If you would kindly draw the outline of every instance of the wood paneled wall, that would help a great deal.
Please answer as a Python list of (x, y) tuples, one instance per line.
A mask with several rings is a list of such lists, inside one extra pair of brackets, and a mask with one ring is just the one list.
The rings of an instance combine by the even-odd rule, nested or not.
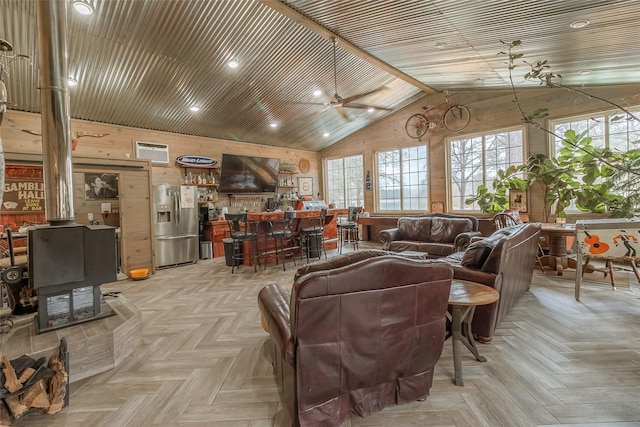
[[(457, 135), (443, 128), (429, 132), (420, 140), (427, 143), (429, 151), (429, 167), (430, 201), (446, 201), (449, 183), (447, 179), (445, 142), (447, 138), (471, 135), (518, 126), (522, 126), (521, 116), (513, 99), (513, 93), (508, 90), (489, 90), (452, 92), (451, 102), (467, 106), (472, 114), (469, 126)], [(444, 94), (425, 97), (382, 120), (346, 138), (321, 152), (321, 160), (363, 153), (364, 157), (364, 173), (371, 170), (373, 187), (372, 191), (365, 191), (365, 209), (373, 214), (379, 214), (375, 210), (376, 187), (374, 158), (376, 152), (392, 148), (412, 146), (421, 142), (407, 136), (404, 126), (406, 121), (412, 114), (421, 112), (423, 106), (431, 106), (444, 102)], [(575, 93), (565, 89), (528, 88), (518, 90), (518, 96), (524, 110), (530, 113), (539, 108), (549, 108), (549, 120), (575, 115), (612, 109), (611, 105), (597, 99)], [(640, 84), (586, 88), (580, 88), (590, 94), (613, 101), (621, 105), (640, 105)], [(548, 153), (548, 138), (546, 133), (530, 125), (525, 131), (526, 149), (528, 153)], [(530, 221), (543, 221), (542, 206), (543, 195), (539, 188), (533, 187), (529, 193)]]

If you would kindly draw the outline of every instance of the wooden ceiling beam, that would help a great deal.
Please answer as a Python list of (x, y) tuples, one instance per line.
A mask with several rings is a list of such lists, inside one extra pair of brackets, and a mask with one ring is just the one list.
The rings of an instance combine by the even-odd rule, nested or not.
[(369, 63), (398, 78), (418, 88), (427, 94), (439, 93), (439, 91), (406, 74), (387, 63), (356, 46), (309, 18), (277, 0), (257, 0), (259, 1), (282, 15), (290, 19), (315, 33), (331, 41), (333, 37), (338, 41), (338, 45), (345, 50)]

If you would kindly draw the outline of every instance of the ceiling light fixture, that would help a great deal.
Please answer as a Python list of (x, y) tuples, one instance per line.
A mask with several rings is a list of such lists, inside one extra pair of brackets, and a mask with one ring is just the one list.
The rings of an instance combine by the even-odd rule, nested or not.
[(275, 122), (271, 122), (273, 123), (270, 123), (270, 127), (273, 128), (275, 128), (279, 125)]
[(326, 132), (322, 135), (325, 137), (331, 136), (330, 135), (330, 133)]
[(79, 13), (83, 15), (92, 15), (94, 11), (93, 7), (85, 0), (76, 0), (73, 4), (74, 9)]
[(581, 75), (585, 76), (590, 74), (591, 72), (591, 70), (585, 69), (584, 70), (580, 70), (578, 73)]
[(373, 113), (375, 110), (375, 108), (371, 107), (370, 107), (366, 110), (370, 113)]
[(239, 65), (239, 61), (236, 59), (232, 59), (228, 61), (227, 65), (231, 68), (237, 68)]
[(68, 86), (71, 87), (77, 86), (78, 82), (75, 78), (71, 77), (69, 77), (68, 80)]
[(322, 93), (322, 91), (318, 89), (314, 91), (313, 94), (313, 95), (317, 97), (321, 95)]
[(446, 43), (442, 42), (437, 42), (439, 43), (436, 43), (435, 47), (438, 49), (442, 50), (446, 48), (447, 47)]
[(193, 112), (198, 112), (200, 109), (200, 107), (194, 105), (194, 106), (189, 107), (189, 110)]
[(570, 27), (573, 29), (580, 29), (585, 27), (590, 24), (590, 20), (586, 19), (581, 19), (583, 20), (577, 20), (570, 23)]

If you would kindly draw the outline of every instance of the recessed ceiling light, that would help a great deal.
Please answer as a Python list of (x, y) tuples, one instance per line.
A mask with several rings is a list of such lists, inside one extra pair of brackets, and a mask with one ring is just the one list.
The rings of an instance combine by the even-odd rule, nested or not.
[(375, 111), (375, 108), (371, 107), (370, 107), (366, 110), (370, 113), (371, 113)]
[(590, 20), (586, 19), (581, 19), (583, 20), (577, 20), (570, 23), (570, 27), (573, 29), (578, 29), (583, 28), (590, 24)]
[(275, 122), (271, 122), (273, 123), (270, 123), (270, 127), (273, 128), (275, 128), (279, 125)]
[(83, 15), (92, 15), (94, 11), (92, 6), (86, 1), (80, 0), (75, 0), (73, 4), (74, 9), (79, 13)]
[(330, 133), (326, 132), (322, 135), (325, 137), (331, 136), (330, 135)]
[(231, 68), (237, 68), (239, 65), (239, 61), (236, 59), (231, 59), (233, 60), (228, 61), (227, 65)]
[(198, 112), (200, 109), (200, 107), (194, 105), (194, 106), (189, 107), (189, 110), (193, 112)]
[(584, 75), (585, 76), (590, 74), (591, 72), (591, 70), (585, 69), (586, 70), (581, 70), (578, 72), (580, 75)]
[(435, 47), (438, 49), (442, 50), (446, 48), (447, 47), (446, 43), (442, 42), (437, 42), (439, 43), (436, 43)]
[(68, 86), (73, 87), (77, 85), (78, 83), (78, 82), (75, 78), (71, 77), (69, 77), (68, 80)]
[(322, 93), (322, 91), (320, 90), (315, 90), (313, 93), (314, 97), (315, 95), (316, 97), (321, 95)]

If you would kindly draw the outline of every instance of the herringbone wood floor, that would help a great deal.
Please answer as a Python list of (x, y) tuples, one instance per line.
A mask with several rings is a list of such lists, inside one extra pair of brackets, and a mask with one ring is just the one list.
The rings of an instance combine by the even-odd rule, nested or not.
[[(600, 274), (586, 275), (580, 303), (574, 300), (573, 271), (559, 277), (549, 270), (545, 275), (536, 270), (532, 287), (500, 325), (492, 343), (480, 346), (480, 351), (489, 361), (480, 364), (463, 348), (464, 387), (454, 386), (451, 344), (447, 342), (437, 367), (431, 395), (426, 401), (387, 408), (382, 412), (367, 418), (352, 417), (345, 425), (360, 426), (553, 426), (559, 425), (602, 426), (640, 426), (640, 286), (626, 273), (617, 273), (618, 290), (614, 292)], [(172, 426), (178, 425), (225, 426), (288, 426), (289, 419), (279, 400), (269, 361), (262, 348), (268, 336), (261, 328), (256, 300), (259, 289), (267, 283), (290, 282), (294, 268), (284, 272), (276, 265), (254, 274), (253, 268), (243, 267), (233, 276), (223, 259), (199, 261), (196, 265), (163, 270), (148, 280), (135, 282), (129, 280), (102, 286), (103, 291), (120, 291), (142, 311), (144, 344), (135, 354), (115, 369), (72, 385), (71, 404), (54, 416), (31, 414), (16, 422), (16, 426)], [(629, 290), (630, 279), (635, 289)]]

